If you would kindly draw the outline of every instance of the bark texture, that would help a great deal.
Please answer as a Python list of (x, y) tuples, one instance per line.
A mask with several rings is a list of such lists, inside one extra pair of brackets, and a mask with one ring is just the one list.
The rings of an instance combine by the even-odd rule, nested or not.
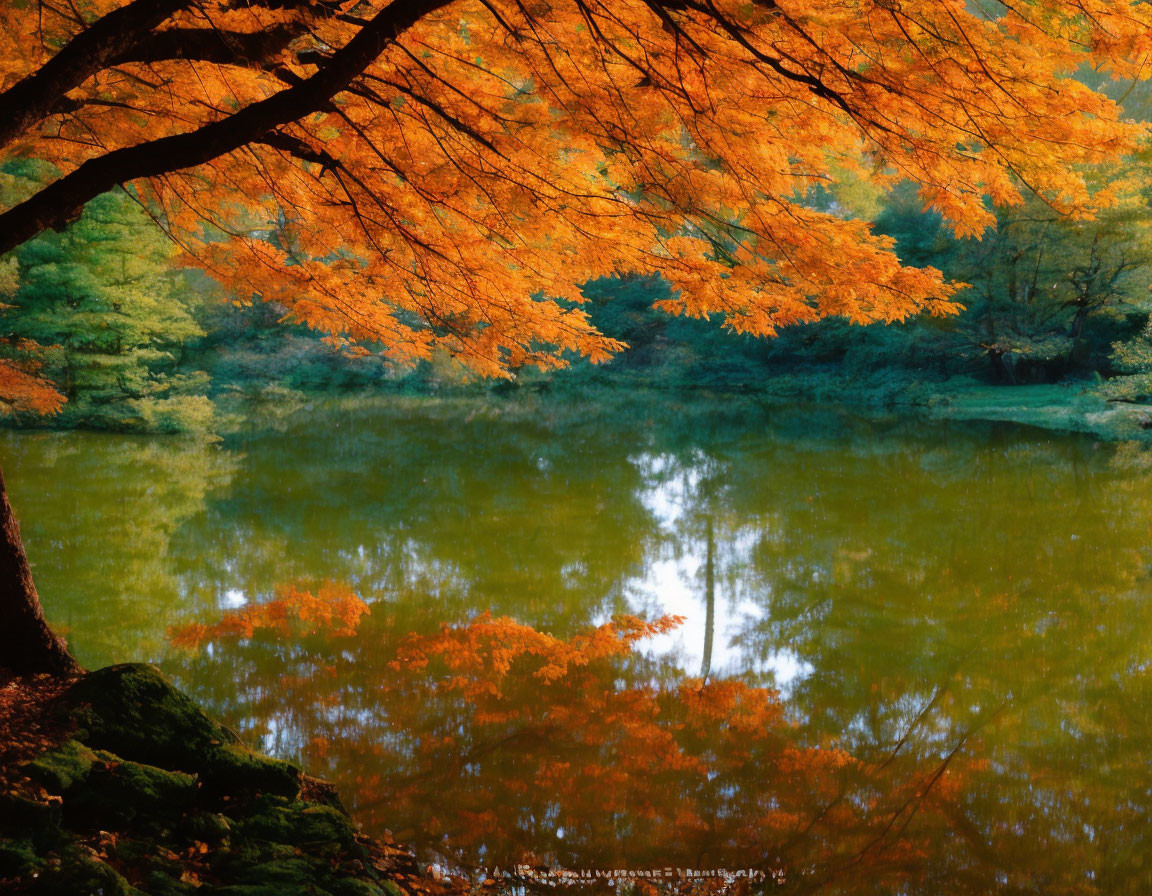
[(36, 673), (69, 674), (80, 668), (68, 651), (62, 639), (53, 633), (45, 620), (21, 538), (19, 526), (7, 496), (2, 473), (0, 471), (0, 668), (20, 675)]

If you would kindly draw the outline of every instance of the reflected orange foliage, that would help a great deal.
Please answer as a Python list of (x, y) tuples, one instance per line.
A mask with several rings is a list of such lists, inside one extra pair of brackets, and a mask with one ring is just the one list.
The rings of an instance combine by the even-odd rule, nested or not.
[(323, 632), (337, 637), (348, 637), (355, 634), (362, 616), (370, 612), (368, 605), (347, 587), (326, 582), (315, 594), (290, 586), (280, 589), (273, 600), (229, 612), (214, 624), (193, 623), (171, 629), (168, 636), (172, 645), (182, 649), (195, 650), (205, 643), (220, 638), (251, 638), (259, 629), (285, 636), (310, 634)]
[[(331, 675), (278, 677), (274, 698), (302, 730), (309, 763), (352, 763), (332, 775), (348, 784), (358, 817), (467, 865), (482, 848), (489, 861), (650, 866), (682, 861), (707, 867), (785, 864), (823, 878), (866, 867), (873, 878), (895, 883), (934, 851), (962, 796), (970, 763), (963, 756), (921, 756), (907, 750), (879, 758), (857, 757), (831, 743), (807, 743), (786, 717), (786, 706), (775, 691), (741, 679), (699, 680), (638, 652), (642, 639), (669, 631), (681, 621), (673, 616), (650, 621), (624, 616), (564, 639), (513, 620), (484, 614), (465, 625), (446, 625), (428, 633), (394, 634), (383, 617), (330, 657), (309, 656), (304, 667), (339, 670)], [(244, 637), (254, 629), (248, 613), (213, 628), (219, 638)]]
[(529, 677), (544, 683), (552, 682), (565, 676), (573, 666), (582, 666), (604, 658), (626, 655), (637, 641), (672, 630), (683, 622), (683, 617), (665, 616), (650, 623), (633, 616), (617, 616), (610, 622), (566, 641), (505, 617), (494, 618), (486, 612), (466, 626), (443, 625), (437, 636), (411, 638), (401, 649), (393, 669), (423, 670), (433, 657), (442, 661), (453, 676), (442, 685), (472, 699), (485, 695), (500, 698), (500, 684), (508, 678), (515, 664), (535, 661)]

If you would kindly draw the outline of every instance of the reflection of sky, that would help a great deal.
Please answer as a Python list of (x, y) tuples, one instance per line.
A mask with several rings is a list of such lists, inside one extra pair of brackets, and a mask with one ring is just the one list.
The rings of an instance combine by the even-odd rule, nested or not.
[[(670, 657), (688, 674), (700, 674), (704, 656), (706, 602), (701, 583), (703, 577), (704, 545), (697, 545), (674, 560), (659, 560), (649, 565), (643, 578), (630, 583), (625, 595), (632, 612), (648, 618), (666, 614), (685, 617), (685, 622), (676, 630), (644, 641), (641, 652), (654, 657)], [(810, 675), (813, 668), (789, 649), (776, 649), (767, 653), (750, 654), (741, 644), (741, 634), (766, 615), (764, 609), (748, 598), (731, 599), (725, 595), (722, 583), (717, 582), (711, 674), (718, 677), (748, 673), (759, 675), (771, 672), (778, 688), (786, 693), (794, 683)], [(596, 622), (608, 621), (606, 616)]]
[(249, 602), (245, 592), (236, 588), (229, 588), (222, 593), (218, 598), (218, 602), (221, 609), (230, 610), (242, 607)]
[[(710, 459), (700, 454), (682, 466), (669, 456), (640, 455), (631, 459), (644, 473), (647, 487), (639, 496), (672, 549), (649, 561), (642, 576), (625, 584), (624, 596), (632, 613), (649, 618), (664, 615), (684, 616), (685, 622), (677, 629), (645, 642), (644, 651), (653, 657), (671, 657), (687, 674), (699, 674), (704, 662), (706, 614), (705, 571), (707, 544), (702, 528), (690, 519), (690, 511), (701, 506), (699, 492), (704, 478), (717, 473)], [(812, 673), (812, 667), (790, 650), (780, 648), (754, 656), (741, 646), (741, 635), (766, 616), (763, 602), (730, 593), (721, 570), (726, 566), (747, 563), (762, 534), (759, 525), (715, 526), (715, 616), (710, 670), (713, 676), (770, 673), (782, 692)]]
[[(641, 643), (641, 652), (655, 659), (667, 660), (691, 677), (702, 674), (707, 610), (706, 596), (707, 516), (714, 517), (714, 630), (709, 670), (712, 677), (750, 676), (771, 681), (785, 694), (814, 672), (812, 666), (789, 649), (757, 642), (750, 650), (746, 633), (761, 628), (770, 612), (770, 594), (749, 591), (750, 580), (740, 569), (751, 565), (754, 552), (766, 534), (767, 521), (745, 516), (738, 521), (724, 508), (725, 466), (699, 450), (686, 456), (638, 454), (628, 459), (641, 473), (644, 485), (637, 496), (656, 526), (655, 537), (647, 544), (642, 571), (618, 583), (627, 612), (649, 619), (671, 614), (685, 619), (679, 628)], [(379, 552), (362, 544), (341, 551), (346, 581), (370, 601), (401, 591), (436, 596), (447, 586), (467, 594), (470, 585), (453, 563), (429, 556), (410, 540), (394, 543), (383, 562)], [(215, 589), (218, 609), (230, 612), (272, 598), (272, 593), (257, 593), (222, 580)], [(587, 573), (587, 562), (574, 561), (561, 568), (565, 582), (580, 581)], [(591, 620), (594, 625), (607, 622), (611, 613), (606, 609)], [(224, 562), (224, 571), (231, 573), (234, 563)], [(482, 597), (474, 612), (486, 609)], [(766, 580), (756, 587), (770, 588)]]

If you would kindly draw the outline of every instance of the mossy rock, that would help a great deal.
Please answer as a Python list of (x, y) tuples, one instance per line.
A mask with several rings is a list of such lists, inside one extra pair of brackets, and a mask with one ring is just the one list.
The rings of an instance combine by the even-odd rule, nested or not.
[(30, 778), (43, 785), (50, 793), (63, 794), (72, 790), (87, 780), (97, 759), (95, 752), (77, 740), (69, 740), (58, 747), (40, 755), (23, 767), (24, 773)]
[(132, 886), (119, 874), (106, 864), (92, 857), (80, 854), (78, 850), (72, 850), (61, 857), (54, 857), (43, 864), (40, 873), (27, 891), (36, 896), (61, 896), (65, 894), (73, 896), (145, 896), (139, 890)]
[(80, 727), (75, 737), (90, 746), (112, 752), (125, 758), (154, 765), (175, 762), (178, 767), (193, 767), (215, 746), (236, 743), (236, 738), (223, 727), (209, 719), (191, 699), (171, 685), (156, 667), (144, 664), (123, 664), (109, 667), (87, 674), (65, 694), (66, 711)]
[(110, 824), (139, 827), (151, 831), (168, 827), (194, 807), (199, 783), (194, 776), (125, 760), (103, 751), (97, 751), (97, 759), (86, 782), (69, 793), (65, 809), (66, 815), (93, 816), (104, 828)]
[(209, 719), (189, 697), (175, 688), (153, 665), (125, 664), (98, 670), (81, 679), (65, 696), (64, 711), (77, 725), (76, 739), (89, 747), (106, 750), (131, 761), (196, 774), (213, 790), (229, 793), (246, 790), (296, 796), (300, 788), (300, 771), (289, 763), (256, 754), (242, 745), (230, 731)]
[(45, 802), (11, 793), (0, 796), (0, 844), (0, 880), (18, 882), (20, 893), (119, 896), (390, 896), (403, 896), (371, 869), (368, 850), (357, 839), (356, 828), (329, 784), (310, 780), (306, 799), (300, 798), (300, 773), (292, 765), (252, 753), (149, 665), (123, 665), (94, 672), (75, 684), (60, 701), (62, 714), (75, 725), (73, 737), (22, 766), (23, 773), (53, 795)]
[(311, 884), (286, 884), (281, 882), (270, 884), (238, 884), (212, 888), (207, 894), (200, 890), (201, 896), (330, 896), (329, 892)]
[[(349, 878), (335, 879), (326, 885), (326, 889), (334, 896), (386, 896), (390, 892), (375, 884), (367, 881)], [(396, 885), (392, 885), (400, 896), (405, 896)]]
[(256, 810), (238, 826), (244, 839), (262, 840), (299, 846), (308, 845), (333, 844), (344, 850), (350, 850), (356, 847), (354, 826), (348, 816), (333, 807), (295, 802), (278, 805), (266, 799), (263, 806)]
[(190, 814), (184, 818), (178, 829), (179, 834), (188, 839), (207, 843), (214, 846), (218, 846), (227, 843), (232, 832), (232, 822), (226, 817), (220, 814), (206, 811), (198, 811)]
[(268, 841), (244, 841), (235, 836), (228, 847), (215, 853), (213, 859), (213, 871), (222, 878), (231, 880), (243, 868), (271, 861), (294, 858), (298, 853), (298, 849), (293, 845)]
[(180, 817), (195, 804), (199, 782), (194, 776), (124, 759), (106, 751), (95, 751), (72, 739), (30, 762), (23, 768), (28, 777), (41, 783), (49, 792), (67, 797), (64, 809), (70, 824), (85, 826), (85, 818), (100, 828), (129, 824), (138, 819), (150, 830)]
[(23, 876), (29, 876), (41, 867), (41, 861), (31, 839), (26, 838), (15, 840), (0, 840), (0, 879), (7, 878), (11, 879)]
[(247, 867), (236, 878), (237, 884), (283, 884), (301, 886), (315, 885), (320, 870), (316, 862), (302, 857), (293, 857), (271, 861)]
[(214, 896), (299, 896), (385, 896), (385, 891), (370, 882), (333, 873), (330, 867), (300, 858), (293, 858), (269, 862), (249, 867), (234, 883), (213, 888), (209, 892)]
[(186, 882), (160, 871), (154, 871), (147, 876), (140, 886), (141, 890), (149, 896), (195, 896), (212, 891), (196, 883)]
[(274, 794), (287, 797), (295, 797), (300, 793), (301, 777), (299, 769), (287, 762), (260, 755), (239, 744), (228, 744), (215, 747), (204, 756), (197, 769), (206, 785), (215, 790), (226, 793), (249, 791)]
[(392, 880), (386, 880), (381, 883), (382, 888), (388, 896), (406, 896), (403, 890)]

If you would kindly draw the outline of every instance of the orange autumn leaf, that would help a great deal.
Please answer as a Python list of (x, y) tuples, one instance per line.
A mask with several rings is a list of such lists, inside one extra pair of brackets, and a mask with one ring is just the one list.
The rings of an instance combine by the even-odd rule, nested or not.
[(56, 388), (54, 384), (38, 375), (38, 366), (33, 360), (27, 359), (22, 360), (0, 359), (0, 408), (12, 412), (27, 412), (42, 415), (51, 415), (56, 413), (64, 406), (65, 398)]
[(998, 6), (995, 16), (964, 0), (778, 0), (770, 2), (432, 0), (307, 3), (86, 0), (77, 6), (8, 3), (0, 12), (0, 159), (35, 158), (54, 163), (59, 173), (0, 212), (0, 252), (77, 214), (84, 200), (125, 181), (181, 244), (188, 262), (208, 269), (238, 301), (273, 300), (347, 352), (378, 346), (401, 362), (447, 352), (482, 375), (508, 375), (520, 366), (557, 367), (571, 353), (602, 361), (622, 346), (597, 332), (580, 308), (580, 283), (621, 270), (662, 273), (677, 292), (660, 306), (671, 313), (716, 317), (738, 332), (770, 336), (783, 326), (836, 314), (860, 324), (955, 312), (956, 289), (938, 270), (903, 265), (886, 239), (836, 205), (816, 207), (812, 192), (845, 183), (883, 188), (906, 177), (959, 234), (978, 235), (995, 221), (989, 204), (1014, 205), (1030, 192), (1069, 216), (1089, 216), (1110, 197), (1094, 193), (1083, 172), (1135, 152), (1148, 131), (1072, 75), (1089, 66), (1118, 78), (1144, 78), (1152, 45), (1152, 7), (1132, 0), (1044, 0)]

